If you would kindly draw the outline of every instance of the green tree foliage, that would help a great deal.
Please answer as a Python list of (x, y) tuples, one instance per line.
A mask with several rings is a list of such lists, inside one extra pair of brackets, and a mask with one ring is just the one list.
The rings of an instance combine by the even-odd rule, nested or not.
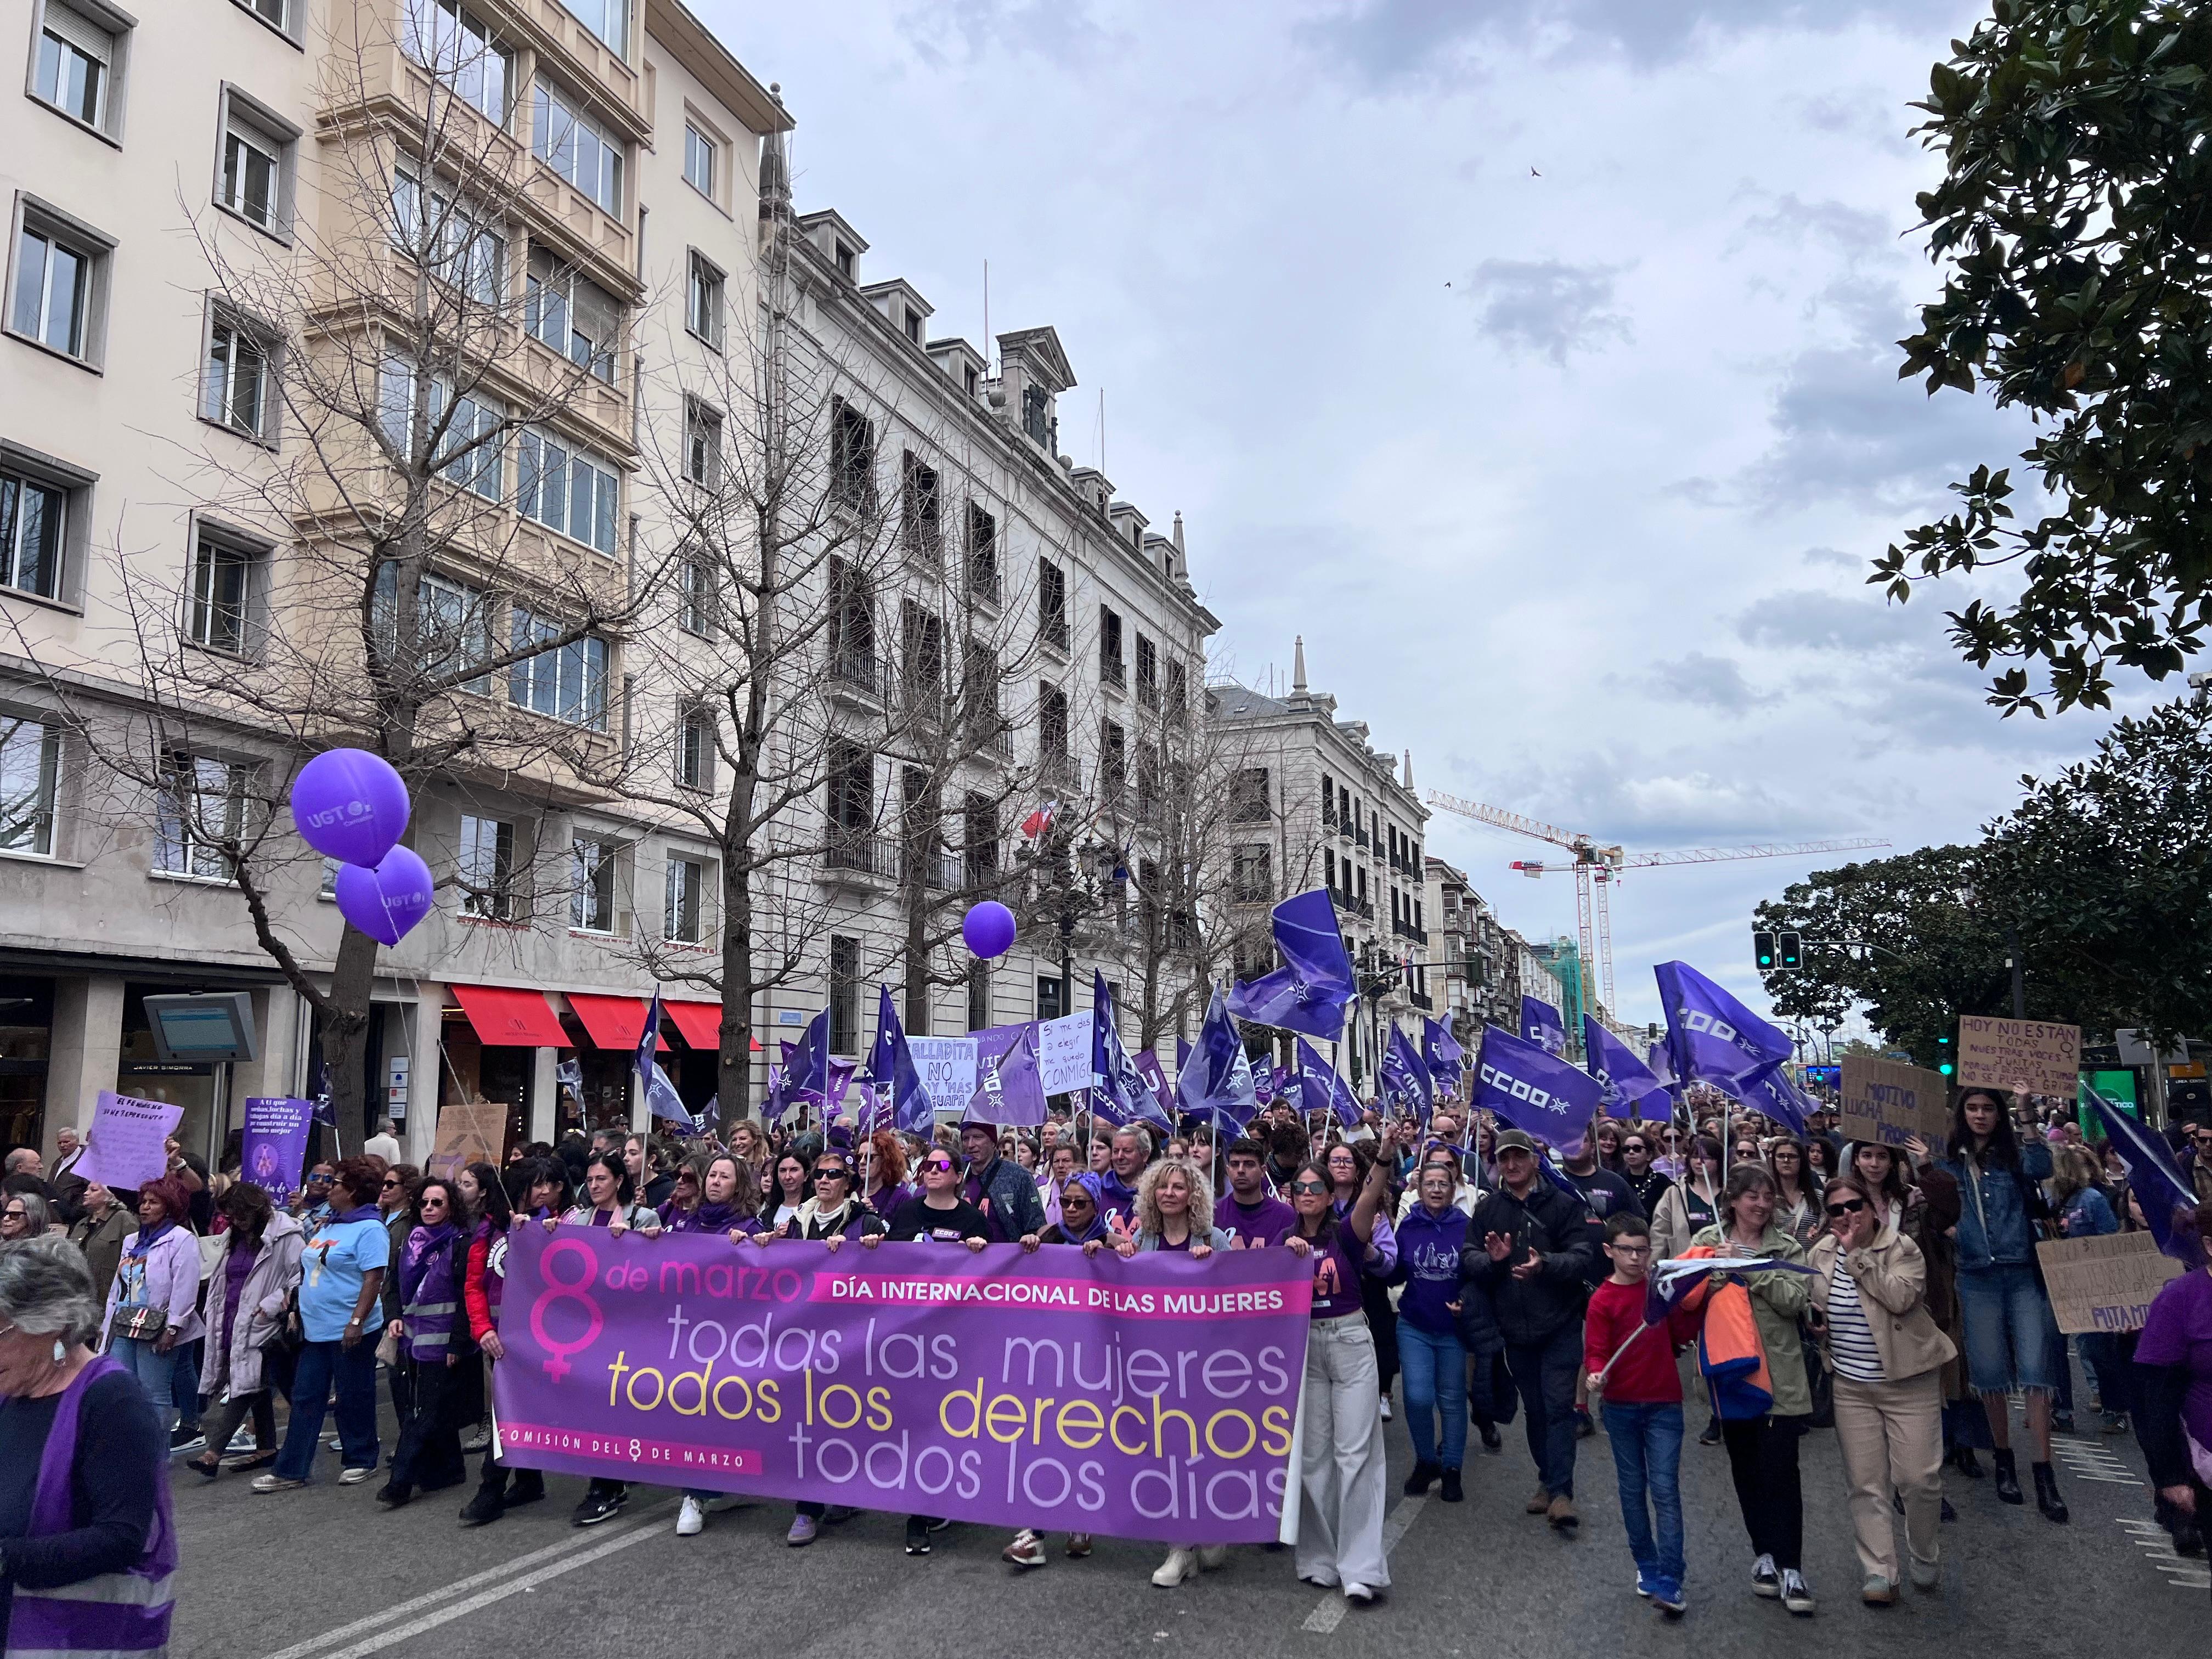
[(2001, 565), (2015, 566), (2021, 582), (2010, 600), (1973, 599), (1948, 615), (1954, 647), (1978, 668), (1998, 664), (1989, 700), (2007, 713), (2109, 704), (2108, 665), (2165, 678), (2202, 647), (2212, 611), (2212, 9), (2199, 0), (1993, 0), (1992, 16), (1933, 69), (1922, 140), (1945, 155), (1946, 177), (1917, 198), (1944, 289), (1905, 348), (1900, 378), (1923, 376), (1929, 392), (1985, 384), (1999, 406), (2025, 408), (2037, 418), (2039, 435), (2021, 458), (2048, 495), (2048, 511), (2016, 520), (2009, 470), (1980, 466), (1954, 488), (1960, 507), (1887, 549), (1870, 579), (1902, 601), (1917, 581)]
[(1926, 1065), (1936, 1060), (1935, 1037), (1953, 1030), (1958, 1014), (2011, 1014), (2007, 929), (2018, 931), (2029, 1018), (2078, 1024), (2094, 1035), (2136, 1025), (2166, 1039), (2212, 1033), (2212, 696), (2203, 694), (2113, 726), (2090, 757), (2043, 781), (2024, 776), (2021, 804), (1988, 825), (1978, 845), (1940, 847), (1816, 873), (1757, 908), (1755, 927), (1798, 929), (1808, 941), (1802, 969), (1763, 975), (1778, 1014), (1829, 1023), (1861, 1006), (1875, 1030)]

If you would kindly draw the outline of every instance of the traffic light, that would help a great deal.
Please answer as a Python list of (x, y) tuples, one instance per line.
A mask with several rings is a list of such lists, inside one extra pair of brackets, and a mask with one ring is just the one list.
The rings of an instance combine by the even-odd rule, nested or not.
[(1777, 935), (1771, 931), (1755, 930), (1753, 935), (1754, 956), (1756, 965), (1762, 973), (1772, 970), (1777, 966)]
[(1952, 1039), (1948, 1035), (1942, 1035), (1936, 1037), (1937, 1070), (1941, 1075), (1950, 1079), (1954, 1073), (1954, 1054)]
[(1784, 969), (1795, 970), (1802, 968), (1802, 938), (1799, 933), (1793, 931), (1784, 931), (1778, 933), (1778, 939), (1779, 965)]

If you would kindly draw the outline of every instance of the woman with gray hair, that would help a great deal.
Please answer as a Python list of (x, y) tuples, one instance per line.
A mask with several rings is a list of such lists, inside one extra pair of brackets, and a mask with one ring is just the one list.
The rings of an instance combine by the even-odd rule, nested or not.
[(52, 1215), (46, 1200), (33, 1192), (15, 1192), (7, 1194), (0, 1202), (0, 1244), (43, 1236), (49, 1231)]
[(151, 1401), (126, 1368), (89, 1348), (103, 1317), (90, 1270), (79, 1249), (63, 1237), (46, 1237), (0, 1246), (0, 1652), (159, 1654), (167, 1643), (177, 1555), (168, 1490), (167, 1436)]

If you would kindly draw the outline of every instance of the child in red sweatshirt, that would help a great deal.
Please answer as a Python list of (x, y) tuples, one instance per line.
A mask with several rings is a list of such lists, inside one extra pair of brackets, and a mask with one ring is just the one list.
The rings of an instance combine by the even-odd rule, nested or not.
[(1589, 1395), (1601, 1397), (1606, 1431), (1613, 1453), (1624, 1523), (1638, 1569), (1637, 1590), (1671, 1619), (1683, 1613), (1686, 1571), (1680, 1473), (1683, 1430), (1682, 1392), (1674, 1356), (1697, 1334), (1703, 1294), (1692, 1293), (1697, 1307), (1677, 1308), (1659, 1326), (1644, 1324), (1646, 1284), (1653, 1262), (1649, 1224), (1638, 1212), (1617, 1212), (1607, 1224), (1605, 1249), (1613, 1273), (1592, 1292), (1585, 1322), (1585, 1365)]

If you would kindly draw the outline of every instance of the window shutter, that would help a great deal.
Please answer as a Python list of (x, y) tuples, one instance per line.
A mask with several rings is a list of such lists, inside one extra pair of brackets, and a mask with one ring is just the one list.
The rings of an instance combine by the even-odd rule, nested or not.
[(110, 32), (57, 0), (47, 0), (44, 26), (46, 29), (106, 65), (112, 65), (113, 39)]

